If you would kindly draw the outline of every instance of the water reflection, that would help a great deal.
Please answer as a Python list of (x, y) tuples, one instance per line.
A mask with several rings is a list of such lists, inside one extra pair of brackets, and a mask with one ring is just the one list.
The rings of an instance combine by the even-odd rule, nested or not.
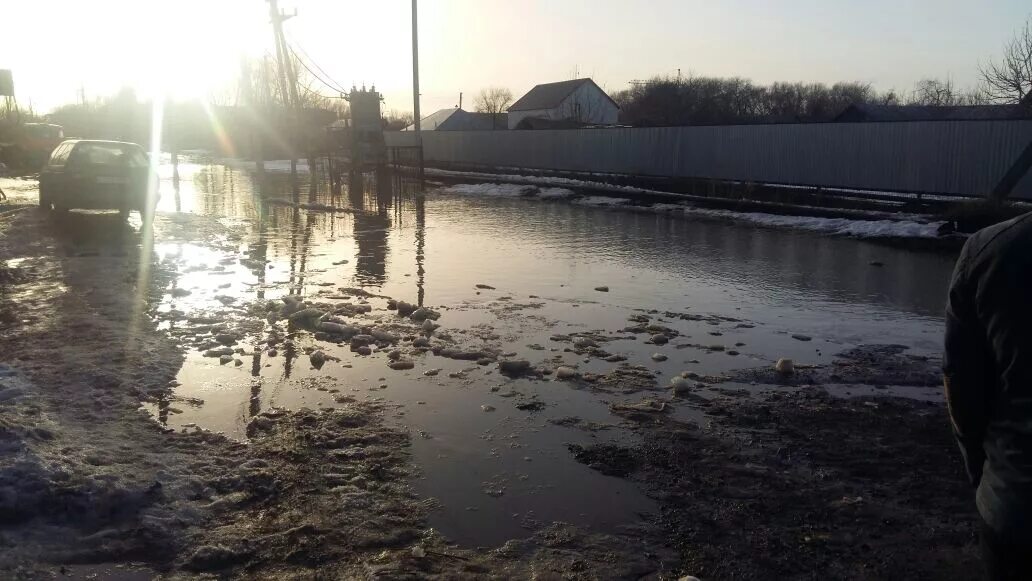
[(387, 267), (389, 260), (389, 234), (391, 226), (389, 211), (392, 201), (390, 188), (381, 189), (382, 182), (377, 179), (375, 190), (366, 193), (364, 176), (359, 173), (353, 173), (348, 185), (348, 195), (352, 207), (362, 210), (354, 214), (354, 239), (357, 247), (355, 280), (362, 286), (383, 287), (387, 278)]
[[(351, 176), (341, 198), (325, 179), (302, 175), (302, 185), (315, 193), (316, 202), (354, 208), (355, 214), (318, 214), (265, 203), (292, 195), (287, 174), (266, 172), (268, 196), (262, 197), (248, 172), (219, 165), (180, 163), (182, 210), (251, 220), (255, 233), (252, 243), (263, 260), (289, 246), (293, 292), (304, 292), (304, 273), (313, 246), (323, 249), (330, 240), (343, 252), (349, 229), (354, 245), (354, 267), (349, 274), (354, 284), (396, 289), (421, 303), (426, 300), (426, 289), (432, 285), (440, 301), (459, 299), (484, 273), (519, 290), (555, 288), (589, 274), (604, 283), (623, 278), (630, 306), (681, 310), (688, 302), (714, 309), (738, 308), (757, 311), (782, 308), (812, 310), (818, 300), (823, 308), (858, 312), (866, 305), (938, 319), (953, 260), (951, 255), (903, 250), (858, 240), (694, 220), (647, 213), (602, 210), (565, 203), (435, 196), (426, 200), (413, 184), (389, 173)], [(431, 277), (426, 270), (429, 262), (439, 265)]]
[[(720, 327), (678, 320), (686, 339), (710, 341), (713, 334), (745, 346), (741, 357), (679, 350), (655, 370), (665, 377), (681, 372), (688, 357), (702, 373), (760, 364), (781, 356), (817, 363), (821, 352), (854, 342), (938, 343), (939, 317), (952, 256), (906, 251), (854, 240), (693, 220), (651, 213), (607, 210), (567, 203), (501, 198), (473, 198), (422, 192), (418, 185), (388, 173), (351, 176), (347, 183), (331, 186), (316, 168), (300, 182), (315, 203), (350, 210), (339, 212), (305, 209), (294, 203), (296, 189), (285, 174), (267, 171), (264, 188), (259, 188), (246, 169), (201, 163), (181, 163), (182, 210), (209, 214), (241, 227), (216, 250), (180, 243), (161, 251), (206, 267), (180, 276), (184, 288), (207, 287), (168, 307), (219, 308), (209, 278), (216, 265), (226, 264), (234, 295), (239, 301), (276, 300), (288, 293), (312, 297), (342, 286), (368, 287), (393, 298), (449, 307), (440, 322), (458, 335), (474, 326), (493, 327), (519, 357), (542, 361), (540, 349), (554, 333), (586, 328), (614, 330), (624, 327), (631, 308), (714, 313), (760, 323), (756, 328)], [(273, 357), (255, 337), (250, 368), (228, 366), (191, 352), (179, 378), (188, 394), (206, 401), (188, 420), (241, 438), (248, 419), (270, 406), (317, 407), (335, 405), (335, 398), (304, 383), (333, 376), (346, 395), (386, 399), (399, 406), (398, 421), (422, 436), (413, 440), (413, 454), (425, 472), (418, 491), (441, 500), (446, 509), (433, 524), (472, 544), (492, 544), (528, 533), (523, 522), (558, 519), (606, 528), (629, 522), (652, 507), (629, 482), (608, 478), (572, 461), (560, 442), (591, 442), (607, 436), (572, 431), (516, 409), (504, 392), (515, 388), (548, 404), (541, 415), (574, 416), (597, 423), (612, 422), (608, 405), (593, 392), (565, 389), (547, 381), (510, 384), (474, 365), (469, 384), (445, 380), (451, 372), (462, 372), (467, 363), (426, 355), (416, 365), (440, 368), (440, 375), (386, 371), (383, 356), (362, 357), (304, 333), (288, 337)], [(318, 348), (340, 358), (340, 364), (313, 369), (304, 351)], [(654, 346), (628, 341), (618, 347), (634, 361), (646, 361)], [(519, 300), (532, 295), (544, 297), (534, 310), (506, 309), (501, 293)], [(502, 498), (484, 497), (484, 482), (507, 481)], [(153, 410), (162, 422), (185, 422), (183, 415), (170, 417), (166, 404)], [(786, 331), (814, 335), (812, 344), (787, 339)], [(475, 290), (482, 282), (498, 288), (497, 293)], [(607, 295), (592, 290), (603, 283), (612, 289)], [(497, 409), (488, 415), (481, 406), (489, 401)]]

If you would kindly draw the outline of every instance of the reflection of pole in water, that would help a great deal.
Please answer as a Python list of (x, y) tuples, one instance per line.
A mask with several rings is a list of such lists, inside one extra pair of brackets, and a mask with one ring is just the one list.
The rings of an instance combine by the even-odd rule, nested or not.
[(259, 230), (257, 243), (251, 245), (249, 256), (253, 264), (257, 265), (253, 269), (257, 278), (256, 299), (265, 299), (265, 288), (267, 268), (266, 264), (268, 248), (268, 243), (266, 235), (267, 205), (263, 202), (257, 205)]
[(415, 198), (416, 230), (416, 255), (417, 277), (417, 306), (424, 306), (425, 284), (425, 238), (426, 234), (425, 227), (425, 199), (422, 193), (418, 193)]
[(309, 153), (309, 203), (315, 203), (317, 199), (317, 172), (315, 162), (315, 158), (312, 153)]
[(292, 213), (290, 233), (291, 244), (290, 257), (290, 268), (289, 287), (293, 288), (296, 280), (297, 254), (297, 239), (299, 228), (300, 210), (295, 208)]
[(291, 375), (293, 362), (297, 357), (297, 353), (293, 341), (289, 339), (284, 343), (284, 348), (283, 352), (284, 356), (284, 378), (289, 379), (290, 375)]
[(297, 296), (301, 295), (303, 291), (304, 279), (306, 272), (306, 265), (310, 247), (310, 242), (316, 218), (312, 213), (306, 214), (306, 223), (301, 245), (301, 254), (299, 262), (299, 266), (296, 289), (291, 293)]
[(178, 165), (178, 151), (174, 148), (171, 154), (172, 170), (172, 181), (174, 193), (175, 209), (177, 213), (182, 211), (181, 210), (180, 177)]
[(167, 422), (168, 418), (170, 405), (169, 400), (165, 397), (161, 397), (157, 403), (158, 410), (157, 419), (159, 423), (163, 426), (167, 426)]
[(290, 178), (293, 200), (296, 204), (300, 202), (300, 188), (295, 168), (296, 160), (292, 160), (292, 172)]
[[(248, 411), (248, 417), (255, 417), (261, 410), (261, 395), (262, 379), (259, 377), (255, 377), (251, 383)], [(260, 356), (257, 351), (255, 354), (255, 362), (260, 361)]]

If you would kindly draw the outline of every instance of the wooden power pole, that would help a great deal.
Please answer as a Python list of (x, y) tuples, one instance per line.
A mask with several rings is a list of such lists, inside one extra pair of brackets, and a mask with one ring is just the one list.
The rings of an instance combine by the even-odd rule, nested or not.
[[(269, 5), (278, 65), (280, 88), (282, 100), (285, 111), (296, 109), (297, 102), (296, 97), (296, 86), (288, 89), (288, 77), (293, 83), (293, 75), (289, 73), (287, 48), (283, 36), (282, 23), (293, 16), (281, 13), (278, 7), (278, 0), (267, 0)], [(292, 138), (290, 142), (291, 180), (296, 187), (297, 172), (296, 168), (297, 158), (295, 151), (297, 144), (297, 138)], [(290, 123), (291, 127), (290, 132), (292, 137), (296, 136), (296, 123)]]
[(424, 179), (424, 166), (423, 147), (421, 133), (420, 99), (419, 84), (418, 43), (418, 31), (417, 0), (412, 0), (412, 39), (413, 61), (414, 117), (414, 129), (417, 151), (419, 169), (418, 174), (421, 184)]

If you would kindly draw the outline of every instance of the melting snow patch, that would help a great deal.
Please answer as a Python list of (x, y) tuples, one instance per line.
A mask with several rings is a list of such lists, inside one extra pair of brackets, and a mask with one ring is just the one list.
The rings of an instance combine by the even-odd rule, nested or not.
[(761, 213), (743, 213), (721, 210), (685, 207), (684, 211), (686, 215), (710, 216), (748, 222), (765, 226), (793, 228), (848, 236), (867, 237), (935, 238), (944, 222), (919, 222), (911, 220), (867, 220), (780, 215)]
[(479, 184), (457, 184), (443, 189), (444, 192), (453, 194), (466, 195), (480, 195), (502, 197), (519, 197), (533, 195), (538, 189), (533, 186), (503, 183), (481, 183)]
[(575, 195), (573, 191), (563, 188), (541, 188), (537, 194), (537, 197), (544, 199), (566, 199)]
[[(937, 238), (944, 221), (925, 222), (912, 215), (901, 216), (897, 219), (867, 219), (812, 217), (700, 208), (676, 203), (661, 203), (650, 206), (635, 206), (634, 210), (659, 213), (718, 218), (750, 223), (768, 227), (791, 228), (831, 234), (869, 238)], [(464, 195), (476, 195), (500, 197), (523, 197), (549, 199), (570, 199), (571, 203), (587, 206), (615, 208), (627, 206), (632, 201), (626, 198), (602, 196), (588, 196), (577, 198), (572, 190), (557, 187), (541, 188), (533, 185), (505, 183), (481, 183), (477, 184), (460, 184), (442, 188), (443, 192)], [(542, 178), (534, 176), (514, 176), (496, 175), (492, 177), (506, 179), (512, 178), (532, 183), (559, 183), (572, 186), (601, 185), (607, 190), (652, 193), (652, 191), (624, 186), (613, 186), (563, 178)], [(492, 174), (481, 174), (435, 170), (437, 174), (470, 177), (490, 176)]]
[(624, 205), (630, 203), (630, 200), (625, 198), (618, 198), (602, 196), (589, 196), (573, 200), (573, 203), (582, 205), (607, 207)]

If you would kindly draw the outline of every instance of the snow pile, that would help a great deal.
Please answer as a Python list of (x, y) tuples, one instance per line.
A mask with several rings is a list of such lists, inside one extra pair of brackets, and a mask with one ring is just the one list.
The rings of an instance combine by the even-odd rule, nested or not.
[(478, 184), (460, 184), (447, 187), (442, 190), (447, 193), (462, 195), (473, 195), (503, 197), (520, 197), (532, 195), (537, 191), (537, 188), (531, 186), (503, 183), (482, 183)]
[(539, 188), (535, 186), (506, 183), (479, 183), (477, 184), (459, 184), (445, 187), (440, 190), (445, 193), (460, 195), (489, 196), (496, 197), (536, 197), (544, 199), (567, 199), (576, 195), (573, 191), (563, 188)]
[(527, 184), (580, 187), (602, 190), (640, 192), (649, 192), (645, 190), (628, 186), (615, 186), (601, 182), (588, 181), (569, 178), (533, 176), (510, 174), (499, 174), (479, 172), (466, 172), (426, 168), (424, 173), (435, 176), (480, 179), (490, 179)]
[(925, 223), (912, 220), (868, 220), (781, 215), (761, 213), (747, 213), (691, 207), (684, 207), (685, 214), (728, 219), (747, 222), (763, 226), (800, 229), (818, 232), (867, 238), (888, 237), (915, 238), (935, 238), (944, 222), (929, 222)]
[[(710, 209), (674, 203), (659, 203), (648, 206), (628, 206), (632, 200), (625, 198), (602, 196), (588, 196), (578, 197), (573, 191), (563, 188), (539, 188), (535, 186), (503, 183), (480, 183), (476, 184), (462, 184), (446, 187), (441, 191), (454, 194), (502, 197), (520, 197), (550, 199), (570, 199), (572, 204), (604, 208), (622, 208), (634, 211), (714, 218), (743, 222), (766, 227), (789, 228), (838, 235), (872, 238), (896, 237), (901, 238), (937, 238), (943, 222), (925, 222), (918, 216), (907, 214), (898, 216), (894, 219), (886, 219), (884, 213), (872, 215), (871, 219), (853, 218), (835, 218), (772, 214), (759, 212), (738, 212), (726, 210)], [(554, 181), (579, 182), (562, 178), (534, 178), (527, 176), (494, 176)], [(605, 189), (617, 189), (650, 192), (624, 186), (609, 186)], [(460, 173), (439, 171), (441, 173)]]
[(600, 207), (608, 207), (621, 206), (630, 203), (630, 200), (625, 198), (618, 198), (602, 196), (588, 196), (572, 200), (575, 204)]

